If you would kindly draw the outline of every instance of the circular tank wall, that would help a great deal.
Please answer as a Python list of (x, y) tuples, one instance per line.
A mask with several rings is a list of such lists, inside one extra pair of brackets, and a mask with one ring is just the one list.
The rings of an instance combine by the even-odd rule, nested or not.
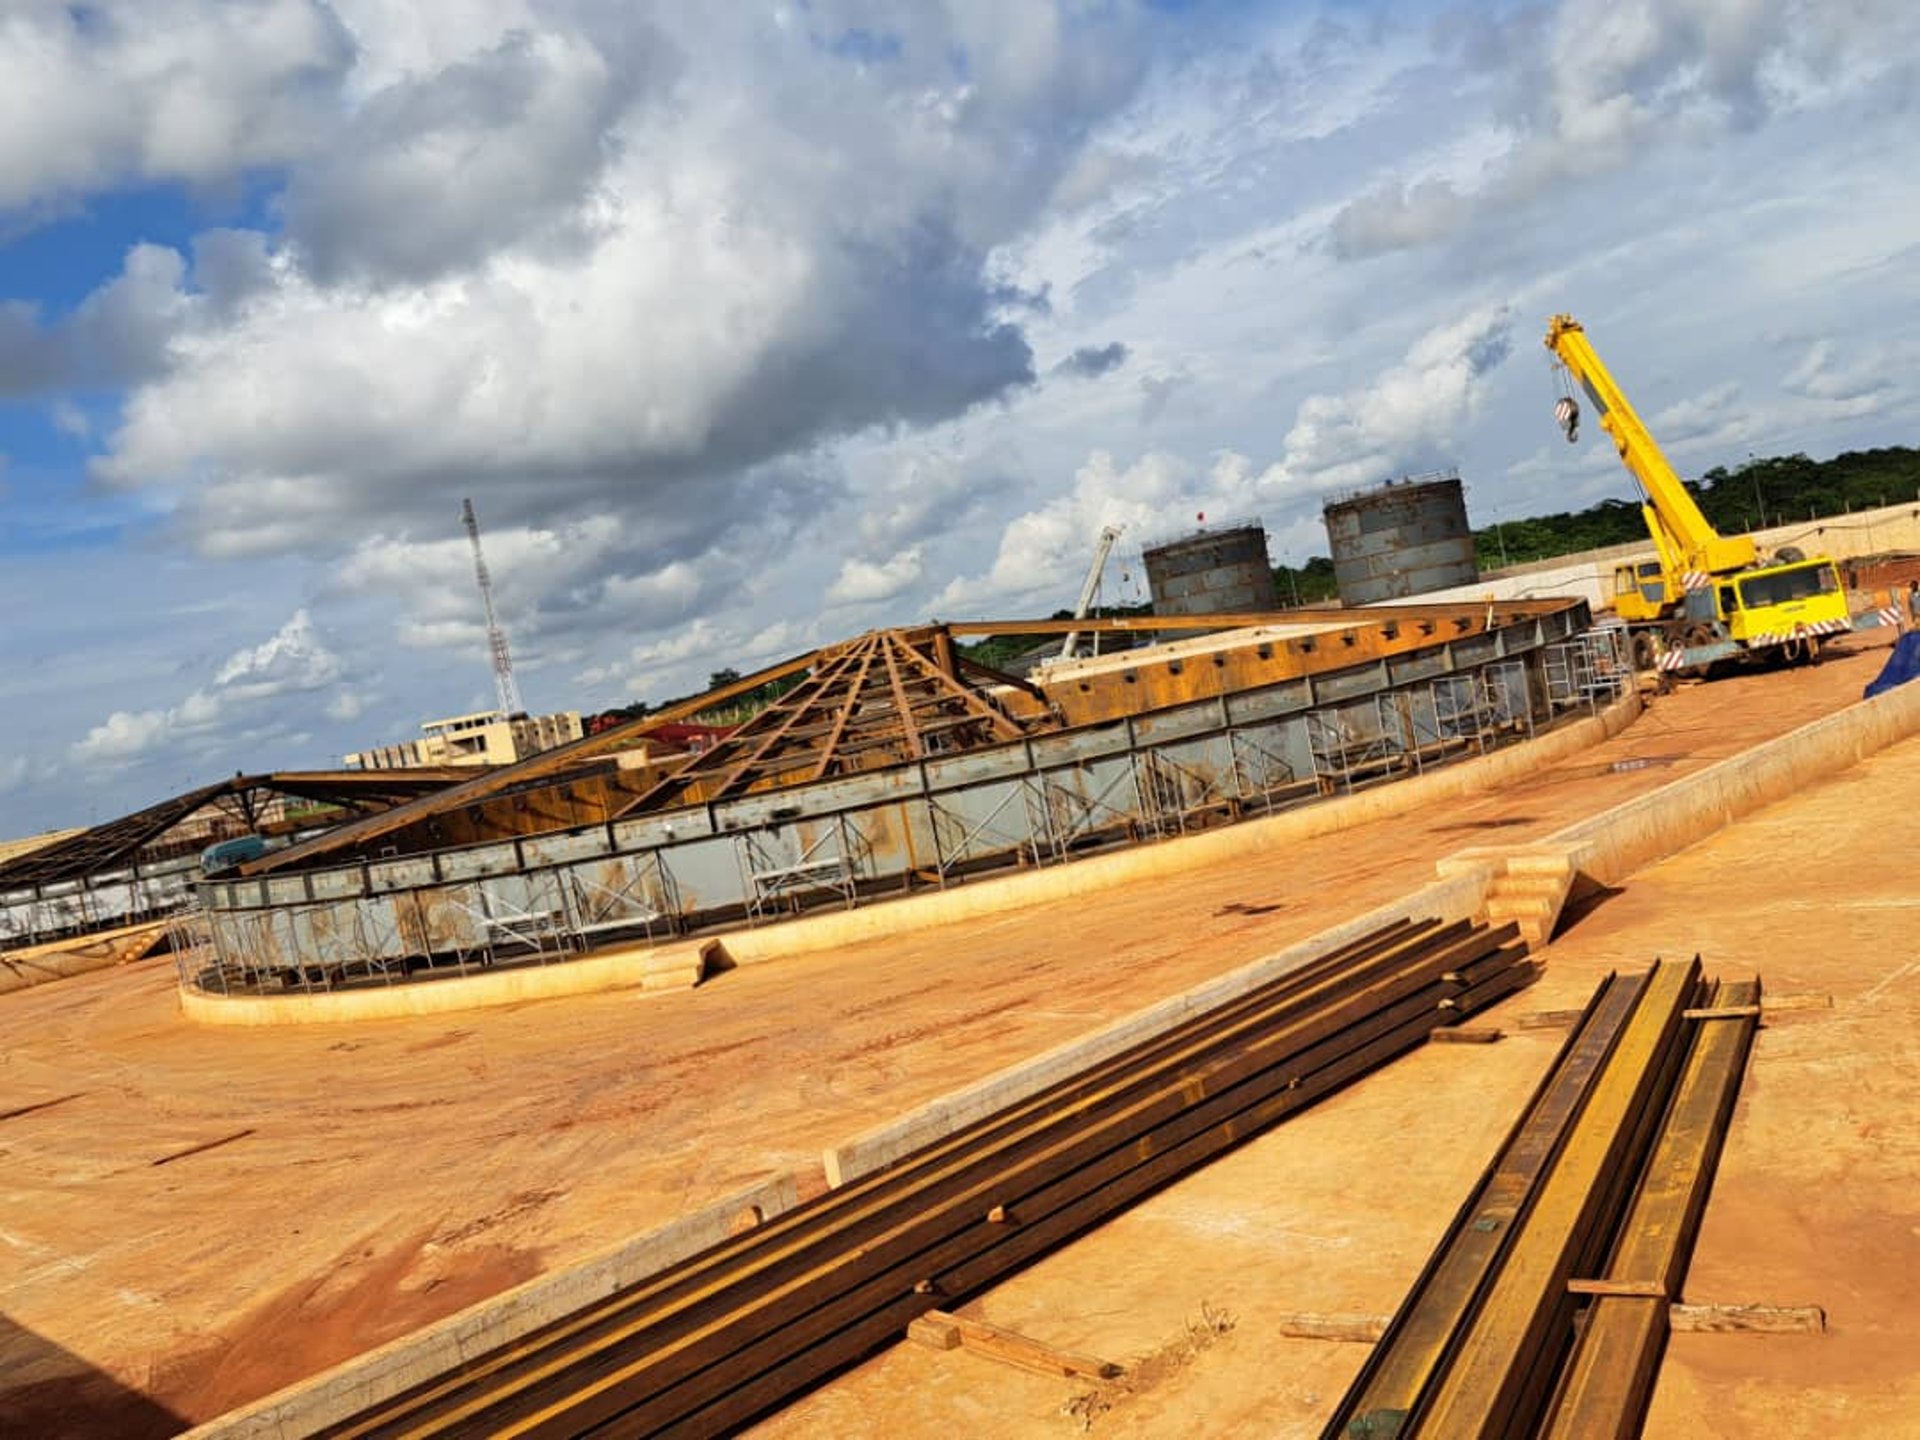
[(1256, 523), (1205, 532), (1146, 549), (1143, 554), (1155, 615), (1194, 615), (1271, 611), (1278, 607), (1264, 528)]
[(1324, 516), (1340, 598), (1346, 605), (1360, 605), (1411, 597), (1476, 581), (1478, 574), (1473, 536), (1467, 518), (1462, 482), (1456, 477), (1395, 483), (1325, 507)]

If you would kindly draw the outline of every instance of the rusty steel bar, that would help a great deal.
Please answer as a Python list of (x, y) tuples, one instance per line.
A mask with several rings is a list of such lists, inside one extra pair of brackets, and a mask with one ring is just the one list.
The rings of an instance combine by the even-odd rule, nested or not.
[[(1000, 1245), (932, 1276), (926, 1295), (900, 1296), (888, 1309), (829, 1335), (810, 1350), (790, 1352), (776, 1369), (657, 1429), (647, 1413), (626, 1416), (589, 1434), (694, 1437), (728, 1433), (789, 1395), (865, 1354), (898, 1333), (902, 1327), (944, 1296), (965, 1296), (998, 1281), (1020, 1266), (1106, 1220), (1121, 1206), (1136, 1202), (1228, 1149), (1422, 1043), (1434, 1025), (1431, 1011), (1406, 1017), (1412, 1007), (1401, 1006), (1397, 1023), (1370, 1026), (1365, 1042), (1345, 1051), (1340, 1058), (1309, 1074), (1299, 1074), (1226, 1126), (1204, 1129), (1187, 1140), (1159, 1149), (1165, 1138), (1157, 1134), (1140, 1147), (1150, 1157), (1106, 1181), (1098, 1190), (1062, 1205), (1040, 1221), (1014, 1229)], [(1527, 966), (1514, 965), (1472, 997), (1474, 1009), (1495, 1003), (1527, 980)]]
[[(1450, 944), (1469, 931), (1466, 921), (1440, 928), (1436, 920), (1401, 921), (1356, 940), (1313, 963), (1279, 977), (1227, 1006), (1222, 1006), (984, 1119), (903, 1159), (894, 1166), (843, 1186), (818, 1205), (790, 1211), (689, 1261), (668, 1274), (627, 1293), (625, 1309), (637, 1310), (644, 1304), (656, 1304), (722, 1274), (750, 1252), (760, 1251), (819, 1225), (822, 1205), (848, 1206), (901, 1183), (908, 1174), (927, 1171), (1018, 1130), (1029, 1121), (1055, 1112), (1062, 1104), (1096, 1092), (1208, 1035), (1217, 1039), (1247, 1017), (1299, 993), (1344, 967), (1404, 949), (1411, 943)], [(404, 1405), (416, 1407), (446, 1399), (456, 1388), (486, 1379), (520, 1357), (509, 1350), (472, 1363), (455, 1376), (404, 1398)], [(607, 1310), (585, 1319), (558, 1322), (539, 1335), (542, 1344), (580, 1337), (591, 1323), (606, 1324), (619, 1317)], [(353, 1427), (340, 1433), (356, 1435), (369, 1432)]]
[(1686, 1031), (1683, 1011), (1698, 1000), (1701, 966), (1697, 957), (1689, 964), (1657, 963), (1617, 1046), (1598, 1076), (1556, 1162), (1545, 1177), (1479, 1307), (1461, 1335), (1450, 1362), (1415, 1415), (1416, 1432), (1453, 1440), (1483, 1440), (1528, 1433), (1571, 1337), (1574, 1302), (1566, 1287), (1581, 1263), (1602, 1248), (1616, 1216), (1608, 1213), (1611, 1177), (1628, 1175), (1641, 1159), (1631, 1149), (1642, 1116), (1662, 1103), (1658, 1082), (1670, 1056), (1681, 1054)]
[(1397, 1433), (1425, 1396), (1508, 1247), (1518, 1221), (1527, 1214), (1541, 1178), (1560, 1153), (1568, 1129), (1585, 1104), (1593, 1079), (1613, 1052), (1644, 987), (1645, 977), (1609, 975), (1601, 982), (1547, 1074), (1424, 1269), (1323, 1432), (1326, 1440)]
[(1131, 1069), (1107, 1062), (1100, 1082), (1081, 1077), (1015, 1106), (1019, 1119), (995, 1117), (888, 1172), (857, 1181), (710, 1253), (331, 1432), (335, 1434), (576, 1434), (603, 1423), (614, 1433), (709, 1433), (744, 1419), (893, 1335), (944, 1296), (977, 1287), (1267, 1124), (1533, 978), (1512, 928), (1454, 933), (1404, 927), (1353, 946), (1357, 960), (1277, 980), (1265, 1007), (1246, 999), (1224, 1020), (1206, 1016), (1139, 1049)]
[[(1189, 1168), (1424, 1039), (1448, 987), (1417, 967), (1373, 983), (1340, 1014), (1319, 1014), (1270, 1048), (1322, 1037), (1277, 1067), (1250, 1059), (1178, 1075), (1133, 1113), (1167, 1113), (1165, 1122), (1087, 1162), (1088, 1145), (1075, 1136), (1023, 1173), (976, 1192), (972, 1216), (994, 1194), (1022, 1225), (974, 1225), (852, 1293), (821, 1306), (814, 1296), (780, 1328), (762, 1331), (727, 1366), (753, 1378), (743, 1386), (702, 1366), (651, 1396), (640, 1375), (658, 1368), (658, 1352), (601, 1380), (596, 1394), (570, 1394), (563, 1412), (544, 1412), (524, 1429), (511, 1423), (494, 1434), (549, 1437), (577, 1433), (580, 1419), (621, 1420), (620, 1434), (715, 1434), (744, 1421), (799, 1384), (811, 1383), (900, 1331), (908, 1319), (948, 1297), (970, 1293)], [(1045, 1183), (1023, 1192), (1030, 1175)]]
[(1666, 1345), (1671, 1301), (1677, 1299), (1702, 1217), (1758, 1021), (1760, 987), (1757, 981), (1720, 984), (1711, 1002), (1715, 1008), (1752, 1008), (1752, 1015), (1699, 1021), (1686, 1064), (1605, 1276), (1615, 1285), (1641, 1284), (1656, 1293), (1645, 1296), (1602, 1296), (1592, 1301), (1547, 1433), (1549, 1440), (1624, 1440), (1639, 1435)]

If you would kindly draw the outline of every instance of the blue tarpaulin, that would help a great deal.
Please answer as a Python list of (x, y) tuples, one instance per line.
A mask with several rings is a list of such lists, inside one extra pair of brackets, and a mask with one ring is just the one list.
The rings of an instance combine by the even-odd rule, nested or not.
[(1880, 674), (1866, 686), (1863, 698), (1870, 698), (1920, 676), (1920, 631), (1909, 631), (1900, 636)]

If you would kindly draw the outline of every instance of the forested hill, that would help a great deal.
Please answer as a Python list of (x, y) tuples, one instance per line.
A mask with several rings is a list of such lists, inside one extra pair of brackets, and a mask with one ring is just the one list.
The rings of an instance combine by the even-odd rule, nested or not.
[[(1920, 448), (1894, 447), (1841, 454), (1821, 462), (1802, 454), (1751, 460), (1733, 469), (1716, 466), (1688, 484), (1709, 520), (1722, 533), (1731, 534), (1920, 498)], [(1482, 528), (1474, 533), (1481, 567), (1512, 565), (1613, 545), (1644, 542), (1648, 536), (1636, 501), (1608, 500), (1581, 511), (1537, 516)]]

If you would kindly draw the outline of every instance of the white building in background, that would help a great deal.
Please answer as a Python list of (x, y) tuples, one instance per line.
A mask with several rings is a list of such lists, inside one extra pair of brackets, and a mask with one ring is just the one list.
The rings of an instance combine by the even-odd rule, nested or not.
[(348, 754), (343, 759), (349, 769), (390, 769), (460, 765), (504, 765), (582, 738), (583, 726), (580, 712), (559, 712), (543, 716), (515, 715), (510, 717), (489, 711), (423, 722), (423, 738)]

